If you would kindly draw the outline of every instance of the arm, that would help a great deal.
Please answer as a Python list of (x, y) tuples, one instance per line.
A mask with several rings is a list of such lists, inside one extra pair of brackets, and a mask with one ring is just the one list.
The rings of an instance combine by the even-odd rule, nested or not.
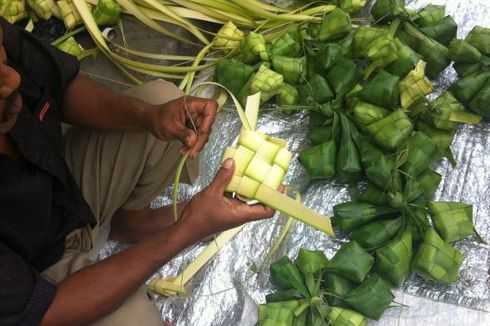
[[(64, 121), (71, 124), (94, 130), (105, 131), (139, 132), (146, 131), (152, 132), (157, 138), (168, 140), (179, 139), (184, 145), (182, 151), (191, 150), (191, 157), (195, 157), (198, 152), (203, 148), (208, 138), (216, 115), (217, 107), (216, 101), (191, 97), (183, 97), (161, 105), (151, 105), (135, 99), (118, 94), (98, 85), (89, 79), (78, 74), (68, 85), (64, 94), (62, 112)], [(197, 128), (197, 133), (189, 126), (191, 117)]]
[(215, 179), (209, 186), (192, 198), (183, 210), (180, 220), (169, 227), (146, 240), (106, 260), (83, 269), (70, 276), (59, 284), (56, 295), (41, 324), (46, 325), (75, 325), (93, 322), (112, 312), (153, 273), (185, 248), (207, 236), (239, 225), (249, 221), (271, 217), (275, 211), (261, 205), (249, 206), (237, 200), (229, 198), (224, 195), (224, 189), (231, 179), (233, 174), (233, 160), (227, 160), (219, 171)]

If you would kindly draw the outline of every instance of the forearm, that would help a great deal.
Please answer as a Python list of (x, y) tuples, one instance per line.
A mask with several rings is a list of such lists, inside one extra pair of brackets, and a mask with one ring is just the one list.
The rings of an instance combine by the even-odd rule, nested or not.
[[(111, 229), (110, 234), (111, 238), (118, 241), (131, 243), (143, 241), (168, 228), (174, 223), (173, 208), (172, 204), (158, 208), (152, 209), (149, 206), (139, 210), (129, 210), (119, 209), (115, 214), (111, 221)], [(177, 208), (177, 215), (179, 216), (186, 205), (187, 201), (178, 203)]]
[(188, 229), (184, 229), (184, 224), (176, 223), (171, 227), (151, 238), (113, 256), (108, 259), (85, 268), (77, 272), (58, 284), (57, 293), (41, 324), (46, 325), (79, 325), (93, 322), (109, 314), (116, 309), (149, 277), (159, 268), (170, 260), (183, 249), (196, 241)]
[(63, 105), (62, 109), (63, 119), (67, 123), (83, 127), (88, 129), (102, 131), (123, 131), (127, 132), (148, 131), (148, 111), (153, 109), (150, 105), (135, 99), (121, 95), (96, 84), (88, 78), (78, 75), (68, 86), (63, 98)]

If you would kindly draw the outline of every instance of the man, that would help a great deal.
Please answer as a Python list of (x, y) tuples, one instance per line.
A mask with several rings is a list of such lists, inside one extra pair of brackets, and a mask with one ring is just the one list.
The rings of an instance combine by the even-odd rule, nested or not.
[[(36, 40), (30, 35), (15, 28), (2, 19), (0, 23), (0, 171), (0, 325), (162, 325), (161, 317), (142, 285), (154, 272), (188, 246), (213, 234), (247, 222), (272, 216), (274, 211), (261, 205), (248, 206), (224, 195), (224, 188), (231, 179), (234, 167), (233, 160), (227, 160), (219, 170), (214, 181), (189, 201), (179, 205), (180, 215), (178, 222), (173, 223), (170, 207), (150, 209), (150, 202), (170, 180), (178, 160), (178, 153), (189, 151), (194, 158), (208, 140), (217, 107), (215, 101), (181, 96), (167, 83), (157, 81), (130, 91), (151, 104), (110, 92), (78, 74), (78, 64), (74, 58)], [(120, 241), (135, 242), (133, 246), (101, 262), (93, 263), (85, 252), (94, 248), (98, 237), (104, 237), (104, 225), (111, 226), (110, 236)], [(60, 121), (81, 127), (69, 131), (62, 141)], [(189, 114), (197, 126), (197, 134), (189, 126)], [(188, 171), (187, 180), (193, 177)]]

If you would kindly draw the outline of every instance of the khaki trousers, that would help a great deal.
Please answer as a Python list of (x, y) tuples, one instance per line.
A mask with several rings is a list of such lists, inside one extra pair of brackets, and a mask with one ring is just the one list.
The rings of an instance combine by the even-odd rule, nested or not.
[[(42, 272), (42, 276), (52, 282), (57, 283), (78, 270), (93, 263), (97, 253), (109, 235), (111, 218), (119, 208), (134, 210), (146, 207), (172, 181), (180, 158), (178, 152), (180, 142), (165, 142), (157, 139), (149, 133), (106, 133), (89, 131), (71, 127), (65, 134), (65, 159), (77, 182), (84, 197), (91, 208), (97, 220), (95, 227), (88, 226), (73, 232), (67, 237), (65, 252), (61, 260)], [(147, 293), (144, 283), (135, 293), (112, 314), (93, 324), (98, 326), (113, 325), (123, 326), (136, 325), (150, 326), (163, 324), (161, 315)], [(152, 104), (160, 104), (182, 96), (182, 92), (174, 84), (161, 80), (157, 80), (129, 89), (125, 94)], [(195, 180), (199, 172), (198, 159), (189, 161), (182, 175), (182, 181), (189, 183)]]

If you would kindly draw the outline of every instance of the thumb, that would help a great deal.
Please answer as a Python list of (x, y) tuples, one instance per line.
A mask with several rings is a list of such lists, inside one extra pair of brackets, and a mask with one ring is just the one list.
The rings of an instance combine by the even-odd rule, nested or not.
[(213, 181), (210, 185), (210, 187), (214, 189), (213, 190), (218, 192), (222, 194), (223, 193), (224, 193), (226, 187), (230, 182), (232, 180), (234, 169), (235, 168), (233, 159), (229, 158), (228, 159), (224, 161), (221, 167), (218, 171)]

